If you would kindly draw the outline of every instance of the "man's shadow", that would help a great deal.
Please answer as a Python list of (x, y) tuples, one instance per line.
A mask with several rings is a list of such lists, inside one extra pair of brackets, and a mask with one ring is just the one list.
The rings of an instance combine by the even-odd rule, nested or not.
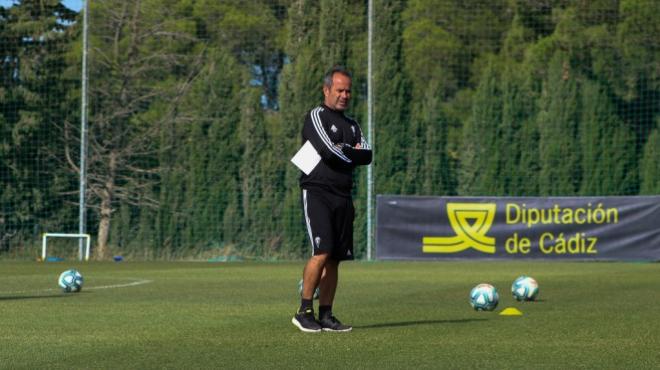
[(396, 327), (400, 327), (422, 325), (454, 324), (466, 323), (470, 322), (481, 321), (486, 321), (487, 319), (479, 318), (481, 319), (461, 319), (429, 320), (422, 320), (408, 321), (398, 322), (382, 323), (367, 325), (355, 326), (355, 328), (365, 329), (366, 328), (377, 328)]

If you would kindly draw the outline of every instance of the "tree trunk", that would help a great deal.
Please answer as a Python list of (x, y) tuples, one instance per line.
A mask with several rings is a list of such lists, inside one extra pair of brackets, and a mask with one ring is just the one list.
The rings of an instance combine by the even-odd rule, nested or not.
[(108, 177), (103, 189), (100, 192), (101, 203), (100, 206), (100, 217), (98, 231), (96, 256), (98, 260), (103, 260), (107, 258), (107, 245), (109, 234), (111, 218), (113, 212), (112, 205), (114, 193), (114, 182), (117, 165), (117, 154), (112, 152), (109, 157)]
[(110, 197), (104, 195), (101, 204), (100, 215), (99, 228), (97, 240), (97, 245), (96, 256), (98, 260), (103, 260), (106, 258), (107, 250), (107, 244), (109, 233), (110, 224), (110, 220), (112, 212), (111, 206), (111, 201)]

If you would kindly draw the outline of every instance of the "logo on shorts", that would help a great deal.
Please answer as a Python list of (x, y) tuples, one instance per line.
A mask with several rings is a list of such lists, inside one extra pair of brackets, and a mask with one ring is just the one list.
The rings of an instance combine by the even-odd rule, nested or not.
[(321, 238), (317, 236), (315, 239), (316, 248), (320, 248)]
[(335, 133), (339, 130), (338, 129), (334, 124), (331, 126), (331, 130), (334, 134)]

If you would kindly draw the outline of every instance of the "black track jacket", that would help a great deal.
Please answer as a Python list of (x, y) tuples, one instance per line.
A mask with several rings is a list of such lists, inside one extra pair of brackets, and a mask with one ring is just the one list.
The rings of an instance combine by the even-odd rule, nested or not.
[[(322, 104), (306, 114), (302, 134), (302, 144), (309, 140), (322, 159), (309, 175), (302, 174), (300, 178), (300, 186), (305, 189), (312, 190), (324, 190), (340, 196), (351, 197), (351, 190), (353, 185), (352, 172), (357, 165), (369, 165), (372, 160), (372, 152), (371, 148), (364, 138), (358, 123), (341, 112), (333, 110)], [(354, 149), (357, 143), (361, 143), (361, 149)]]

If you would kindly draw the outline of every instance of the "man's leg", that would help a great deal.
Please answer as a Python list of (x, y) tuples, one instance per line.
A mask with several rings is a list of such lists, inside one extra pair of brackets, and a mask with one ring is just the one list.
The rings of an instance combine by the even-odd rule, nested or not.
[(303, 288), (301, 300), (301, 305), (297, 312), (292, 319), (292, 323), (304, 332), (320, 332), (322, 329), (320, 325), (315, 319), (313, 307), (313, 294), (324, 270), (324, 267), (328, 259), (328, 253), (322, 253), (311, 257), (305, 266), (303, 273)]
[(319, 321), (324, 331), (335, 332), (348, 332), (352, 330), (351, 326), (343, 324), (336, 319), (332, 313), (332, 306), (338, 282), (338, 271), (339, 261), (334, 259), (328, 259), (325, 265), (324, 274), (321, 279), (320, 286), (319, 313)]
[[(303, 283), (302, 298), (312, 300), (314, 292), (320, 281), (322, 281), (321, 277), (328, 261), (330, 261), (327, 253), (322, 253), (311, 257), (305, 266), (303, 272)], [(323, 286), (320, 287), (321, 293), (321, 297), (323, 297)], [(333, 295), (334, 297), (334, 290)]]
[(329, 258), (325, 264), (323, 274), (320, 280), (320, 285), (319, 287), (320, 291), (319, 306), (331, 306), (333, 302), (337, 286), (338, 280), (338, 269), (339, 261)]

